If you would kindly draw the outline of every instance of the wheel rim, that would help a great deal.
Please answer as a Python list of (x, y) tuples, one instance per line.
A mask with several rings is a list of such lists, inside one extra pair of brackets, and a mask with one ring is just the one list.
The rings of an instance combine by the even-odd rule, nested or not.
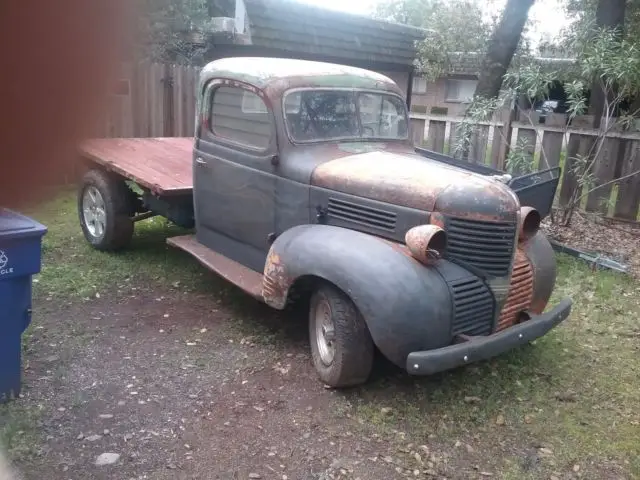
[(316, 342), (321, 361), (327, 366), (332, 364), (335, 356), (335, 329), (332, 317), (331, 309), (329, 303), (325, 300), (321, 300), (317, 305), (314, 313), (315, 317)]
[(87, 229), (91, 236), (95, 238), (100, 238), (105, 234), (106, 220), (105, 203), (101, 194), (97, 188), (93, 186), (90, 186), (85, 189), (82, 201), (84, 222)]

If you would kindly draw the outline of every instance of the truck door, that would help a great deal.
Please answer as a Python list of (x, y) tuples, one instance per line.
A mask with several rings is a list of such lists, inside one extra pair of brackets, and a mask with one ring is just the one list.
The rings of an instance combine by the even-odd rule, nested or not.
[(215, 80), (207, 89), (202, 107), (206, 120), (201, 127), (194, 156), (194, 203), (196, 219), (197, 237), (202, 244), (257, 271), (262, 271), (269, 246), (268, 236), (275, 230), (275, 190), (276, 180), (272, 160), (277, 151), (274, 117), (261, 96), (249, 87), (225, 84)]

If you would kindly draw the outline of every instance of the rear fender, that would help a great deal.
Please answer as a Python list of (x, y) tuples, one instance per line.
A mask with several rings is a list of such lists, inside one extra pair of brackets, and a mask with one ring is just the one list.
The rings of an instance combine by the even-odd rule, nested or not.
[(263, 291), (264, 302), (279, 310), (285, 307), (290, 289), (299, 278), (309, 276), (321, 278), (335, 285), (349, 296), (364, 317), (375, 344), (387, 358), (401, 367), (405, 366), (407, 356), (411, 351), (431, 349), (448, 344), (450, 340), (451, 299), (447, 285), (436, 269), (423, 266), (407, 254), (402, 247), (363, 233), (338, 227), (322, 225), (305, 225), (295, 227), (281, 234), (272, 245), (265, 265)]

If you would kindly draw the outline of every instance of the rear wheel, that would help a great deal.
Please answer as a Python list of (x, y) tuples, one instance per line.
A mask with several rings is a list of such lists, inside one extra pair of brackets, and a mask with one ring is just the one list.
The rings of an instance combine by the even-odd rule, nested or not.
[(332, 387), (344, 387), (364, 383), (368, 378), (372, 368), (374, 353), (373, 342), (364, 320), (351, 299), (341, 291), (330, 285), (322, 285), (313, 292), (310, 303), (309, 329), (313, 362), (319, 377), (324, 383)]
[(78, 196), (78, 209), (80, 222), (85, 238), (95, 248), (101, 250), (115, 250), (125, 247), (131, 240), (134, 228), (131, 216), (131, 193), (123, 180), (116, 176), (99, 170), (91, 170), (84, 175)]

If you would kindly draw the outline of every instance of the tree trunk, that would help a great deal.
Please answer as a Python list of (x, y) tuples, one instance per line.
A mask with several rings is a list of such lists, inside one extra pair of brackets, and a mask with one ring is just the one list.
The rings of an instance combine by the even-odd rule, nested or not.
[[(626, 0), (599, 0), (596, 12), (596, 24), (597, 28), (601, 28), (605, 27), (612, 28), (618, 28), (621, 35), (623, 33), (625, 12), (626, 4)], [(594, 128), (599, 128), (605, 108), (606, 99), (606, 95), (598, 81), (594, 80), (591, 88), (589, 114), (594, 115)], [(615, 92), (607, 92), (610, 102), (613, 98)]]
[(483, 61), (475, 95), (487, 98), (498, 98), (504, 77), (518, 45), (529, 11), (535, 0), (508, 0), (499, 23), (496, 27), (491, 37), (487, 53)]

